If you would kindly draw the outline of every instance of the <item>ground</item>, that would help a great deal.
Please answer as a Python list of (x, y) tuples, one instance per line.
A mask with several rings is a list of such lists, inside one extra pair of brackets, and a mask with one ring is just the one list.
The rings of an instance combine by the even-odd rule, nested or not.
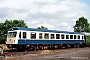
[(82, 48), (76, 48), (66, 49), (52, 50), (47, 50), (37, 51), (40, 53), (34, 54), (28, 54), (24, 55), (12, 56), (5, 56), (7, 57), (3, 60), (90, 60), (90, 47), (86, 47)]

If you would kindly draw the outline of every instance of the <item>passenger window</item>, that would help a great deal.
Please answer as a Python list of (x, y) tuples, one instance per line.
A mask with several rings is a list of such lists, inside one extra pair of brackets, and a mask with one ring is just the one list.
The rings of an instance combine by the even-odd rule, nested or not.
[(39, 39), (42, 39), (42, 33), (39, 33)]
[(50, 39), (54, 39), (54, 34), (50, 34)]
[(36, 39), (36, 33), (32, 32), (31, 33), (31, 39)]
[(69, 39), (69, 35), (66, 35), (66, 39)]
[(61, 39), (64, 39), (64, 35), (61, 35)]
[(70, 35), (70, 39), (73, 39), (73, 35)]
[(19, 34), (19, 38), (21, 39), (21, 31)]
[(26, 38), (26, 32), (23, 32), (23, 38)]
[(49, 39), (49, 34), (47, 33), (45, 33), (44, 36), (45, 39)]
[(80, 39), (80, 36), (78, 34), (78, 39)]
[(56, 34), (56, 39), (60, 39), (60, 34)]
[(82, 39), (84, 39), (84, 36), (82, 36)]
[(74, 39), (76, 39), (76, 35), (74, 35)]

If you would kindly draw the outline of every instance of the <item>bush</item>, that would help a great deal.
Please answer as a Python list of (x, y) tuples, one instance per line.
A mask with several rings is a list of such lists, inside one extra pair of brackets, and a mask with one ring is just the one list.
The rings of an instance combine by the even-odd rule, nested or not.
[(6, 51), (10, 49), (5, 45), (7, 44), (0, 44), (0, 46), (4, 47), (3, 48), (3, 51)]

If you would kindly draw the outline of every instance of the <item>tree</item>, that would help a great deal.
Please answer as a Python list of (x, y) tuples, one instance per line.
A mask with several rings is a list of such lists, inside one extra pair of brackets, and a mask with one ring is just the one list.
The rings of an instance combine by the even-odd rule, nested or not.
[(4, 34), (6, 29), (6, 27), (4, 27), (4, 23), (0, 23), (0, 43), (4, 43), (5, 37), (6, 39), (6, 34)]
[(24, 22), (24, 20), (7, 20), (7, 18), (4, 24), (8, 29), (12, 27), (27, 27), (27, 26)]
[(90, 32), (90, 23), (88, 29), (87, 27), (87, 32)]
[(39, 26), (41, 27), (37, 27), (38, 29), (47, 30), (48, 30), (48, 28), (43, 26)]
[(1, 43), (5, 42), (8, 30), (10, 29), (8, 28), (15, 27), (27, 27), (27, 26), (24, 22), (24, 20), (9, 20), (5, 19), (7, 20), (3, 23), (0, 23), (0, 41)]
[(87, 19), (82, 16), (82, 17), (79, 18), (76, 22), (75, 26), (74, 27), (74, 31), (77, 32), (90, 32), (90, 27)]

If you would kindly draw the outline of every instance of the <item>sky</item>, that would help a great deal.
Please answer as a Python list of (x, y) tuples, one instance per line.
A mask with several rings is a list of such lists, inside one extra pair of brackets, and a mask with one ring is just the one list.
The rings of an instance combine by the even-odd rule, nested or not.
[(49, 29), (53, 30), (68, 31), (74, 31), (73, 27), (78, 19), (79, 18), (83, 16), (86, 18), (87, 18), (88, 22), (90, 22), (90, 0), (0, 0), (0, 23), (5, 22), (6, 19), (11, 20), (18, 19), (16, 20), (21, 20), (21, 19), (25, 21), (26, 25), (30, 28), (36, 28), (42, 26), (44, 26), (48, 28)]

